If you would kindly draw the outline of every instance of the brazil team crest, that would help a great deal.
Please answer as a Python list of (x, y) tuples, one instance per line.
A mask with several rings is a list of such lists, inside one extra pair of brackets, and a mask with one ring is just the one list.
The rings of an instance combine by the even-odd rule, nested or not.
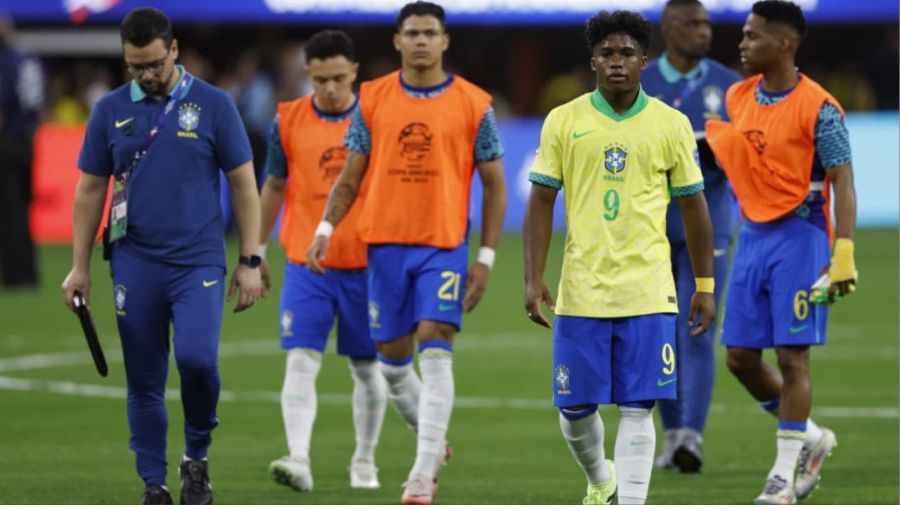
[(571, 394), (569, 387), (570, 383), (569, 370), (567, 366), (563, 365), (556, 365), (554, 377), (557, 387), (557, 395), (567, 395)]
[(373, 301), (369, 301), (368, 313), (369, 317), (370, 327), (373, 328), (381, 328), (380, 324), (379, 319), (380, 312), (378, 303)]
[(126, 289), (124, 285), (119, 284), (115, 286), (114, 291), (114, 299), (116, 310), (117, 315), (125, 316), (126, 294)]
[(179, 137), (198, 138), (196, 133), (194, 131), (199, 125), (201, 111), (201, 107), (193, 103), (186, 103), (179, 106), (178, 117), (178, 124), (181, 130), (177, 133)]
[(614, 145), (607, 148), (604, 152), (604, 165), (605, 169), (613, 174), (618, 174), (624, 171), (626, 167), (627, 152), (619, 145)]
[(705, 119), (721, 119), (721, 110), (724, 104), (724, 93), (723, 89), (717, 86), (710, 86), (703, 88), (703, 100), (705, 109), (704, 116)]
[(292, 311), (288, 310), (284, 310), (280, 319), (281, 333), (282, 336), (287, 337), (293, 336), (292, 329), (294, 316)]

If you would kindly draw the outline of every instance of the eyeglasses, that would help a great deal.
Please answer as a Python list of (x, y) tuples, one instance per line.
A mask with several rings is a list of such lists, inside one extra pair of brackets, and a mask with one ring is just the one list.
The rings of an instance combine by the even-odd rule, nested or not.
[(144, 72), (149, 70), (152, 74), (159, 74), (165, 65), (171, 51), (167, 50), (164, 56), (152, 62), (141, 64), (135, 64), (126, 61), (126, 69), (132, 76), (137, 77), (143, 74)]

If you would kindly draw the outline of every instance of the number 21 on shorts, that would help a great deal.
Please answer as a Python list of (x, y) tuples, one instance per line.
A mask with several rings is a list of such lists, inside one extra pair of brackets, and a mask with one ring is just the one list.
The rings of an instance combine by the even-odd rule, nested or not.
[(438, 297), (440, 300), (451, 301), (458, 301), (459, 297), (461, 280), (461, 273), (450, 271), (450, 270), (441, 272), (441, 277), (444, 281), (438, 290)]

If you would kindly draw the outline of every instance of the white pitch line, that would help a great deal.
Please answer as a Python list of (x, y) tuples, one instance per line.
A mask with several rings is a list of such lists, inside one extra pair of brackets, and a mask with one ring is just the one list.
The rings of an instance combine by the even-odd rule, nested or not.
[[(0, 375), (0, 390), (44, 392), (63, 395), (115, 399), (127, 398), (127, 388), (120, 386), (103, 385), (12, 377)], [(87, 351), (46, 353), (0, 358), (0, 373), (15, 371), (24, 371), (85, 364), (91, 363)], [(454, 401), (455, 407), (474, 409), (553, 410), (551, 399), (522, 398), (457, 397)], [(547, 345), (539, 338), (533, 338), (538, 332), (519, 332), (490, 335), (468, 334), (469, 339), (458, 342), (456, 347), (471, 348), (522, 346), (533, 347)], [(814, 408), (814, 413), (820, 417), (840, 418), (900, 419), (900, 409), (891, 407), (853, 407), (823, 406)], [(222, 342), (219, 352), (220, 357), (277, 355), (282, 353), (276, 342), (260, 341)], [(280, 393), (276, 391), (236, 391), (224, 390), (220, 392), (220, 402), (255, 402), (280, 403)], [(319, 404), (334, 406), (350, 405), (351, 395), (322, 393), (318, 395)], [(710, 414), (742, 413), (757, 412), (758, 408), (754, 406), (740, 407), (728, 406), (721, 403), (712, 403)], [(166, 401), (180, 401), (180, 391), (175, 388), (166, 388)], [(110, 349), (107, 353), (107, 361), (112, 362), (121, 362), (121, 349)]]

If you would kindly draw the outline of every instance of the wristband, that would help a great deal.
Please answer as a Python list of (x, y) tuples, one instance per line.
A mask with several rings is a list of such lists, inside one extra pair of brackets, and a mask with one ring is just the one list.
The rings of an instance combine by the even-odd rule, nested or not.
[(258, 245), (257, 255), (263, 258), (265, 258), (267, 247), (267, 243), (262, 243)]
[(485, 265), (490, 269), (491, 269), (495, 261), (496, 253), (494, 249), (489, 247), (480, 247), (477, 258), (477, 262), (481, 263)]
[(334, 226), (329, 222), (323, 219), (318, 225), (315, 231), (315, 236), (323, 236), (327, 238), (331, 236), (334, 230)]
[(714, 278), (712, 277), (699, 277), (695, 278), (696, 292), (708, 293), (713, 294), (715, 285)]

